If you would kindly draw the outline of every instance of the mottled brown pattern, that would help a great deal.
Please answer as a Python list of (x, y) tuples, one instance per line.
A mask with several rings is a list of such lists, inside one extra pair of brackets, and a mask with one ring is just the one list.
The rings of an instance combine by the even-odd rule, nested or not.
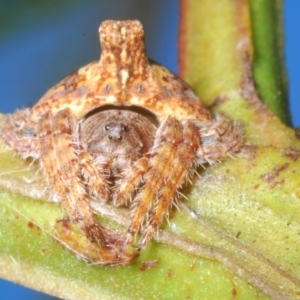
[(155, 260), (151, 261), (144, 261), (140, 267), (140, 270), (143, 271), (149, 270), (154, 268), (158, 265), (159, 261), (160, 260)]
[[(169, 208), (181, 197), (178, 191), (194, 174), (196, 169), (203, 164), (218, 161), (239, 151), (243, 145), (242, 131), (239, 124), (234, 123), (222, 115), (213, 116), (204, 106), (189, 86), (165, 68), (148, 60), (145, 50), (143, 27), (138, 21), (104, 21), (99, 29), (102, 52), (100, 61), (94, 62), (73, 73), (49, 90), (33, 108), (19, 111), (11, 116), (3, 127), (1, 135), (5, 143), (24, 158), (32, 157), (38, 160), (45, 175), (69, 215), (71, 222), (78, 224), (90, 243), (97, 246), (101, 255), (103, 264), (127, 264), (137, 255), (128, 253), (127, 249), (134, 244), (134, 238), (140, 230), (143, 235), (137, 244), (138, 249), (144, 247), (157, 231), (163, 219), (168, 217)], [(122, 205), (131, 207), (131, 222), (125, 234), (120, 234), (102, 226), (95, 219), (90, 203), (91, 198), (95, 201), (108, 201), (117, 206)], [(75, 253), (81, 250), (73, 249)]]
[(265, 180), (265, 182), (269, 184), (270, 188), (273, 188), (284, 183), (284, 179), (280, 178), (278, 178), (280, 173), (288, 168), (290, 164), (288, 163), (284, 163), (284, 164), (274, 167), (273, 170), (267, 173), (261, 175), (260, 177)]

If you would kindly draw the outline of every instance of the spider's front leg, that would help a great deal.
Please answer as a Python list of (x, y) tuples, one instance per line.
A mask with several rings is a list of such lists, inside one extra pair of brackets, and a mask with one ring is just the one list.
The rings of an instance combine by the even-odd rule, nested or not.
[(238, 123), (233, 122), (225, 116), (217, 114), (212, 125), (205, 127), (200, 130), (200, 147), (198, 148), (197, 155), (198, 159), (203, 163), (207, 162), (212, 163), (219, 161), (240, 151), (244, 144), (243, 133), (242, 126)]
[(138, 248), (145, 246), (158, 229), (161, 222), (168, 212), (170, 206), (174, 200), (177, 191), (181, 186), (185, 180), (193, 172), (196, 163), (195, 154), (199, 144), (199, 129), (190, 121), (180, 122), (174, 118), (168, 117), (158, 129), (153, 148), (151, 149), (149, 165), (147, 171), (144, 175), (144, 184), (141, 190), (137, 195), (135, 200), (136, 204), (132, 212), (132, 221), (127, 231), (124, 248), (131, 244), (135, 235), (142, 229), (143, 235), (138, 244)]
[[(63, 109), (53, 116), (51, 112), (44, 113), (37, 127), (37, 134), (40, 139), (40, 160), (44, 171), (47, 178), (60, 198), (72, 221), (76, 222), (82, 229), (90, 241), (98, 243), (102, 247), (106, 247), (106, 241), (103, 232), (103, 227), (95, 221), (92, 210), (89, 204), (89, 200), (88, 195), (82, 182), (80, 163), (88, 164), (88, 158), (81, 154), (78, 133), (78, 124), (76, 118), (69, 109)], [(81, 162), (78, 161), (80, 156)]]
[(32, 157), (36, 159), (40, 158), (39, 147), (39, 142), (36, 136), (36, 127), (37, 123), (31, 120), (30, 109), (24, 109), (17, 112), (9, 116), (3, 125), (0, 131), (0, 135), (4, 142), (23, 158)]

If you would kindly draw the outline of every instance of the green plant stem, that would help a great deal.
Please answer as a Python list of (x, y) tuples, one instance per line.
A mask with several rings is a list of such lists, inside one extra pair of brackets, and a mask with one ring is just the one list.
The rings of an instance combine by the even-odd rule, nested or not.
[(285, 124), (291, 125), (290, 114), (288, 108), (288, 83), (283, 52), (284, 46), (282, 11), (282, 0), (266, 1), (260, 1), (250, 0), (249, 4), (252, 23), (252, 37), (254, 49), (253, 72), (258, 92), (263, 102), (277, 115), (278, 115)]

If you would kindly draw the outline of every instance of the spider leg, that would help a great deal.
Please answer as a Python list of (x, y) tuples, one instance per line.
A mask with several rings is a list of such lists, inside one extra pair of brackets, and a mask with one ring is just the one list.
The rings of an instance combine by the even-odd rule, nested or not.
[(8, 117), (1, 130), (1, 136), (5, 143), (10, 146), (13, 150), (19, 154), (24, 158), (31, 157), (35, 158), (39, 158), (39, 140), (35, 137), (36, 129), (36, 123), (30, 120), (30, 109), (25, 109), (19, 111)]
[[(168, 117), (159, 128), (157, 134), (151, 154), (149, 165), (149, 170), (146, 174), (143, 188), (138, 194), (135, 200), (135, 204), (132, 214), (132, 221), (127, 231), (124, 247), (132, 243), (134, 237), (138, 232), (142, 226), (146, 217), (150, 214), (149, 226), (142, 239), (139, 246), (144, 246), (152, 236), (167, 211), (176, 191), (182, 183), (187, 172), (180, 169), (186, 168), (186, 163), (190, 164), (195, 157), (195, 155), (186, 159), (187, 155), (183, 152), (189, 147), (180, 148), (183, 140), (183, 131), (181, 123), (172, 117)], [(185, 133), (191, 131), (195, 131), (197, 144), (200, 142), (197, 138), (197, 130), (191, 130), (192, 125), (188, 123), (185, 129)], [(180, 161), (181, 166), (175, 166), (174, 159), (177, 163)], [(188, 138), (184, 138), (184, 143), (188, 143)], [(179, 171), (178, 175), (173, 173)]]
[(153, 209), (144, 233), (138, 244), (138, 248), (144, 247), (151, 239), (158, 229), (160, 224), (168, 211), (170, 206), (176, 195), (176, 192), (190, 175), (193, 171), (193, 166), (195, 169), (195, 153), (199, 145), (199, 130), (192, 122), (188, 121), (182, 124), (182, 143), (173, 146), (176, 147), (176, 152), (173, 158), (173, 160), (166, 173), (164, 179), (164, 185), (160, 189), (156, 204)]
[(230, 120), (224, 116), (219, 114), (220, 115), (216, 115), (214, 122), (211, 126), (204, 129), (200, 130), (200, 147), (198, 148), (197, 155), (200, 158), (201, 162), (211, 162), (220, 160), (237, 152), (243, 147), (243, 131), (241, 125), (238, 123), (234, 123)]
[(79, 165), (84, 179), (88, 186), (88, 188), (94, 197), (99, 197), (101, 201), (107, 202), (109, 197), (108, 183), (106, 180), (107, 175), (105, 176), (103, 168), (95, 164), (92, 155), (86, 151), (83, 150), (79, 155), (78, 160)]
[(41, 152), (41, 163), (49, 181), (60, 198), (64, 207), (68, 212), (72, 220), (76, 222), (82, 229), (89, 240), (95, 242), (104, 247), (106, 243), (103, 233), (103, 227), (96, 223), (94, 219), (92, 210), (89, 204), (89, 200), (84, 187), (81, 183), (80, 172), (77, 163), (79, 148), (77, 122), (75, 116), (71, 113), (70, 109), (64, 109), (53, 116), (50, 112), (45, 113), (38, 125), (37, 133), (40, 138)]
[(142, 179), (142, 177), (147, 171), (149, 167), (148, 164), (148, 158), (146, 157), (140, 157), (142, 158), (138, 159), (129, 171), (118, 183), (118, 187), (116, 191), (113, 196), (113, 202), (115, 206), (119, 206), (124, 204), (127, 205), (128, 199), (130, 199), (134, 192), (136, 187), (138, 186)]

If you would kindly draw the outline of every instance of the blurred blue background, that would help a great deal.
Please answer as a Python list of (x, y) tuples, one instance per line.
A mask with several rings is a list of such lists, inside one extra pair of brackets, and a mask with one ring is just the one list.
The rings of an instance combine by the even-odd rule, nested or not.
[[(98, 26), (104, 19), (138, 19), (143, 23), (146, 33), (146, 43), (149, 56), (177, 73), (177, 57), (176, 48), (179, 14), (178, 16), (178, 0), (154, 0), (150, 1), (132, 0), (116, 0), (112, 1), (90, 0), (83, 1), (79, 0), (66, 1), (56, 0), (49, 1), (31, 0), (0, 0), (0, 112), (11, 113), (18, 108), (34, 104), (46, 90), (68, 74), (91, 61), (98, 59), (99, 55)], [(300, 126), (300, 86), (299, 82), (300, 64), (300, 52), (299, 25), (300, 1), (287, 0), (285, 4), (284, 17), (285, 22), (286, 44), (285, 53), (290, 84), (290, 104), (293, 122), (294, 126)], [(4, 300), (21, 299), (39, 300), (54, 299), (51, 297), (0, 279), (0, 298)]]

